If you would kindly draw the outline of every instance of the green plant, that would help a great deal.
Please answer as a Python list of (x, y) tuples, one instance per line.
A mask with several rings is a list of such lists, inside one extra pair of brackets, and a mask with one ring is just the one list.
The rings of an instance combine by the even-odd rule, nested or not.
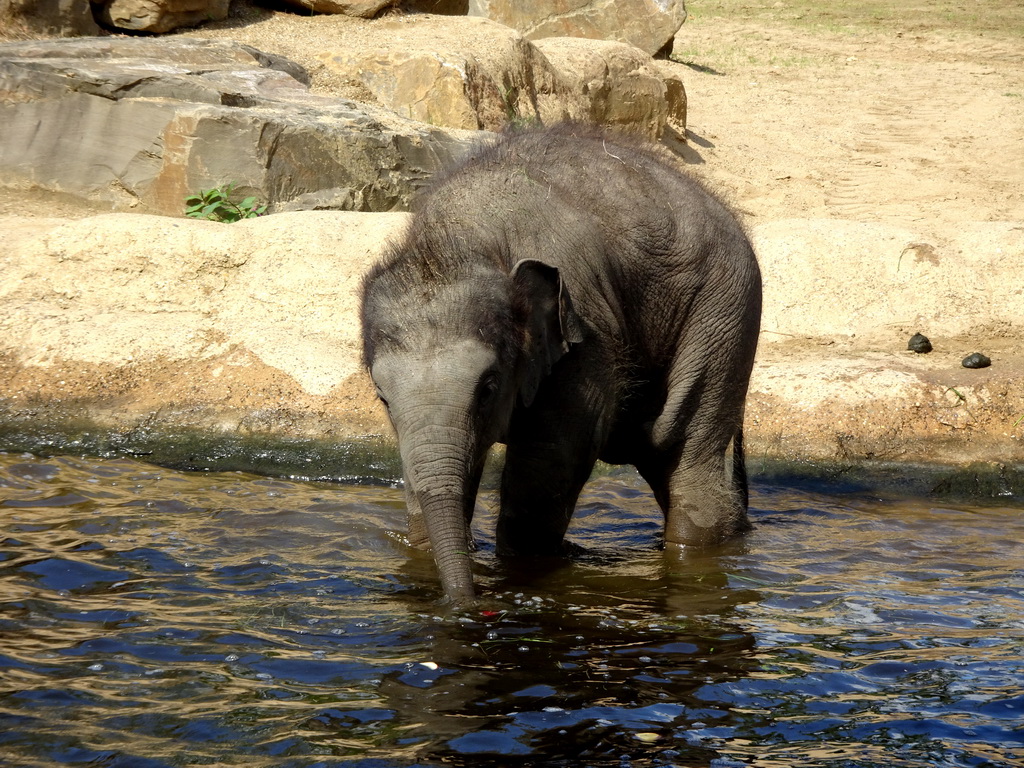
[(231, 197), (234, 191), (234, 184), (230, 183), (222, 188), (218, 187), (201, 191), (197, 194), (186, 197), (185, 202), (186, 206), (185, 215), (189, 217), (227, 223), (236, 222), (240, 220), (258, 217), (266, 212), (267, 204), (260, 205), (255, 196), (250, 196), (237, 203), (231, 201)]

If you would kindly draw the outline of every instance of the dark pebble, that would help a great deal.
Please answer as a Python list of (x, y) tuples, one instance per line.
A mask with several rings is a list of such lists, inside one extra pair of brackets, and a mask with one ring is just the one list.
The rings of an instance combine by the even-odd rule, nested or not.
[(920, 333), (917, 333), (911, 337), (908, 343), (908, 349), (917, 353), (927, 353), (932, 351), (932, 345), (927, 337)]
[(989, 357), (980, 353), (973, 353), (963, 359), (962, 364), (964, 368), (978, 369), (987, 367), (991, 365), (991, 361)]

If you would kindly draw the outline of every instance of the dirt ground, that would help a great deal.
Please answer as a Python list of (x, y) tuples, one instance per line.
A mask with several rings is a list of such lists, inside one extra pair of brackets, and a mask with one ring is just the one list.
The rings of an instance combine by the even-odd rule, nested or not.
[[(689, 100), (687, 157), (693, 170), (711, 182), (751, 224), (792, 217), (853, 220), (907, 226), (938, 242), (971, 221), (1024, 221), (1024, 5), (1012, 1), (885, 3), (866, 0), (763, 2), (689, 2), (691, 16), (676, 39), (674, 58), (683, 65)], [(1012, 454), (1004, 440), (1019, 441), (1021, 405), (1005, 382), (1024, 375), (1021, 341), (1014, 329), (980, 328), (962, 343), (1000, 355), (1002, 374), (981, 384), (985, 407), (972, 407), (957, 399), (962, 378), (957, 361), (928, 356), (929, 371), (913, 370), (924, 381), (932, 380), (949, 404), (908, 402), (880, 388), (862, 404), (835, 408), (834, 422), (753, 400), (750, 410), (762, 433), (787, 432), (790, 451), (803, 433), (820, 456), (820, 443), (835, 443), (835, 457), (899, 459), (916, 437), (949, 459), (998, 459)], [(758, 364), (763, 370), (789, 359), (800, 366), (823, 356), (819, 341), (766, 344), (763, 338)], [(895, 361), (865, 350), (832, 348), (827, 354), (852, 357), (867, 371), (872, 360), (883, 369), (922, 369), (927, 357)], [(972, 449), (972, 427), (995, 438), (977, 452)], [(950, 444), (943, 448), (934, 441), (945, 430)]]

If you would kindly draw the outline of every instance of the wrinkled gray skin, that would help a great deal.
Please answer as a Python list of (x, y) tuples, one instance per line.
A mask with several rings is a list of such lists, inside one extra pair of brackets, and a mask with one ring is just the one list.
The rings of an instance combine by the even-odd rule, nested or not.
[(470, 522), (486, 453), (496, 441), (507, 445), (497, 529), (500, 555), (558, 555), (576, 500), (597, 459), (634, 465), (649, 483), (666, 518), (665, 542), (702, 548), (746, 530), (747, 489), (742, 447), (743, 407), (758, 335), (761, 305), (761, 278), (752, 248), (737, 221), (721, 203), (653, 150), (576, 125), (507, 135), (437, 181), (422, 198), (409, 232), (365, 278), (362, 313), (365, 360), (397, 435), (403, 464), (412, 545), (432, 548), (446, 596), (459, 603), (472, 597)]

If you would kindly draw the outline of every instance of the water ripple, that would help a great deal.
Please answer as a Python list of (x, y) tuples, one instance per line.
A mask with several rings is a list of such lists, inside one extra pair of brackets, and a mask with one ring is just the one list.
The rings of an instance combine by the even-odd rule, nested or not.
[(181, 473), (128, 461), (0, 455), (0, 764), (18, 766), (80, 765), (289, 767), (454, 765), (855, 767), (1012, 766), (1024, 763), (1024, 509), (993, 506), (942, 507), (919, 499), (879, 499), (777, 486), (754, 487), (754, 533), (715, 556), (670, 556), (660, 551), (661, 521), (648, 491), (633, 473), (616, 473), (591, 482), (569, 535), (583, 550), (575, 560), (505, 563), (493, 553), (494, 494), (483, 494), (476, 527), (478, 578), (487, 597), (485, 610), (452, 614), (441, 609), (432, 562), (405, 547), (402, 491), (392, 488), (293, 482), (236, 473)]

